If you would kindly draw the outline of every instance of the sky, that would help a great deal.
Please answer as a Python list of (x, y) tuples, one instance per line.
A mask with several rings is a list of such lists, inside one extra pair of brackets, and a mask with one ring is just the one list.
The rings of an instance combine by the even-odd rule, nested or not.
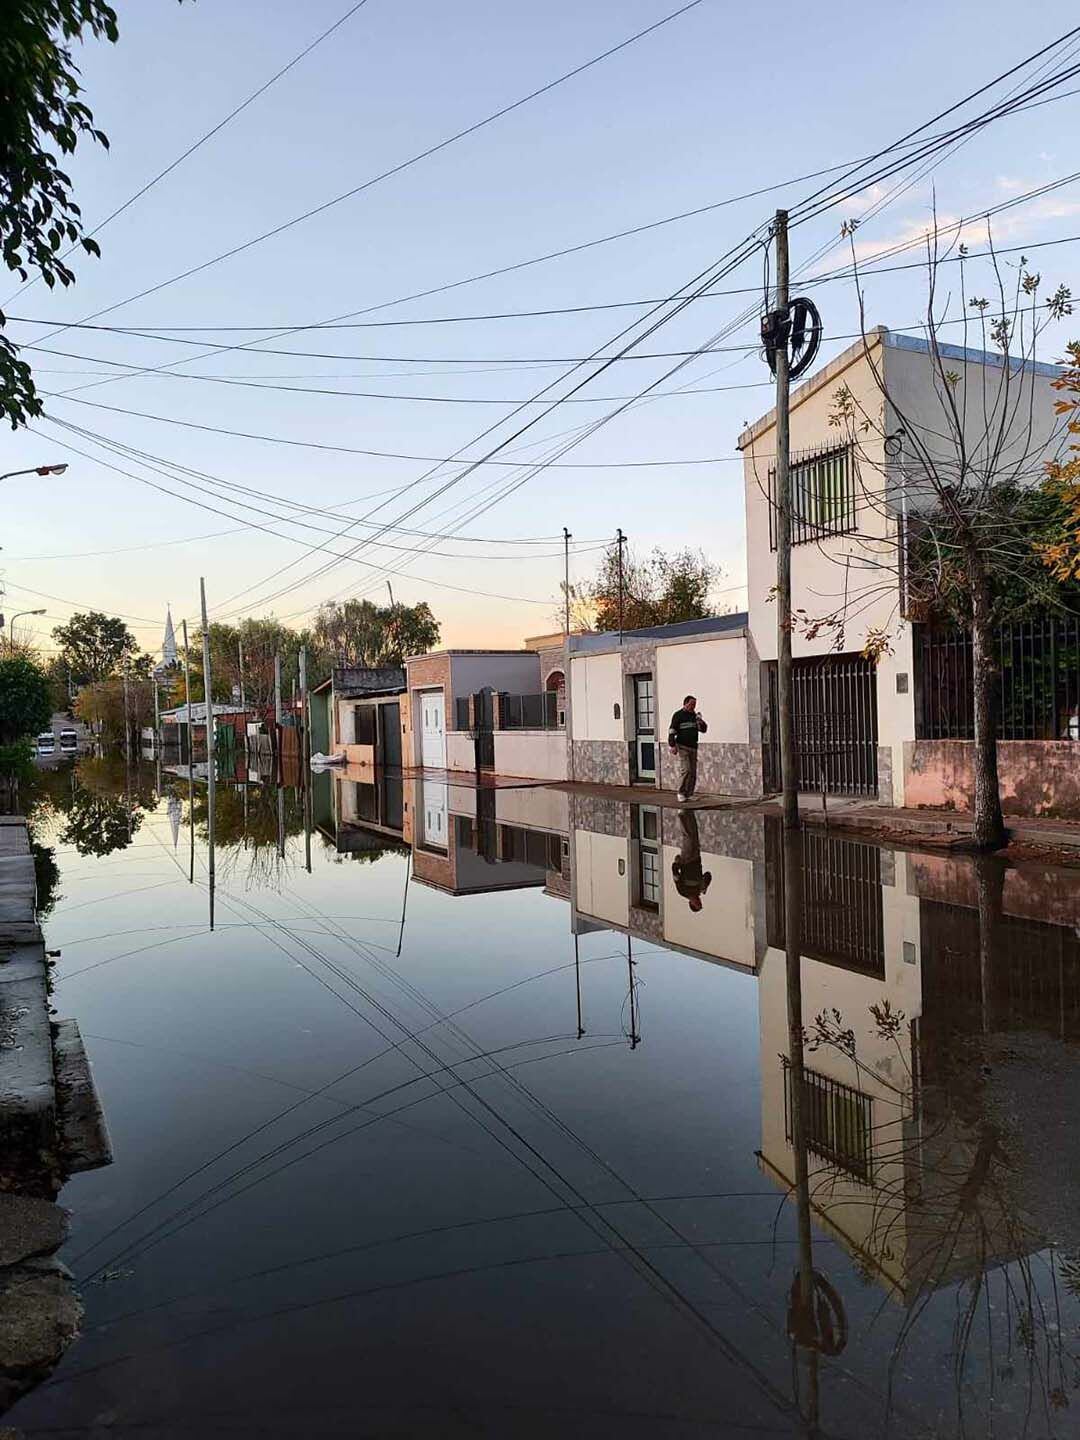
[[(48, 650), (50, 628), (80, 608), (122, 614), (147, 650), (159, 647), (166, 606), (195, 624), (202, 575), (212, 619), (272, 613), (300, 628), (321, 601), (355, 595), (431, 604), (450, 646), (512, 646), (555, 627), (565, 526), (573, 533), (572, 580), (587, 579), (619, 525), (636, 551), (699, 547), (722, 569), (713, 600), (723, 610), (744, 602), (743, 493), (738, 432), (771, 405), (768, 370), (754, 346), (763, 279), (761, 251), (705, 296), (637, 347), (648, 357), (693, 350), (746, 310), (722, 353), (702, 355), (544, 469), (432, 467), (431, 460), (478, 455), (540, 415), (499, 459), (541, 458), (659, 378), (676, 358), (631, 358), (612, 365), (568, 404), (514, 408), (570, 369), (571, 361), (611, 350), (622, 330), (689, 281), (770, 218), (826, 183), (801, 178), (885, 147), (1065, 31), (1067, 13), (1036, 0), (1023, 14), (999, 2), (744, 6), (704, 0), (636, 42), (464, 138), (255, 245), (245, 243), (373, 178), (579, 66), (678, 9), (681, 1), (366, 0), (332, 34), (100, 232), (101, 259), (80, 258), (75, 287), (58, 293), (4, 275), (6, 334), (26, 347), (51, 418), (0, 438), (0, 471), (67, 460), (65, 476), (5, 480), (0, 560), (7, 615), (44, 606), (47, 616), (18, 623)], [(119, 1), (120, 42), (79, 48), (85, 95), (111, 148), (82, 147), (67, 167), (89, 227), (107, 217), (350, 10), (350, 0)], [(792, 232), (792, 269), (810, 278), (851, 258), (841, 221), (869, 214), (856, 236), (860, 259), (922, 233), (936, 207), (940, 224), (970, 216), (1070, 174), (1077, 154), (1079, 93), (998, 121), (917, 180), (862, 190)], [(995, 244), (1005, 248), (1078, 238), (1030, 252), (1046, 288), (1075, 281), (1080, 250), (1080, 181), (1006, 210), (994, 220)], [(866, 280), (868, 323), (916, 327), (925, 308), (925, 275), (916, 267)], [(826, 331), (822, 363), (845, 348), (859, 325), (853, 285), (816, 286)], [(708, 212), (489, 279), (454, 283), (707, 205)], [(1079, 326), (1050, 328), (1040, 358), (1056, 359)], [(350, 314), (353, 328), (302, 329)], [(153, 335), (56, 326), (81, 321)], [(972, 249), (984, 248), (985, 224), (964, 232)], [(525, 482), (472, 519), (516, 477)], [(339, 562), (322, 546), (357, 552)]]

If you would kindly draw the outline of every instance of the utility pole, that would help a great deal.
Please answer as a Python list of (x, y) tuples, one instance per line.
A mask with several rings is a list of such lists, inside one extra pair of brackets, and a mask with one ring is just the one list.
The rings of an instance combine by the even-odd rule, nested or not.
[(618, 561), (617, 569), (618, 575), (618, 612), (620, 645), (622, 644), (624, 627), (624, 550), (626, 538), (620, 527), (617, 531)]
[(158, 681), (156, 675), (152, 679), (154, 698), (154, 745), (155, 759), (159, 754), (161, 729), (160, 724), (160, 701)]
[(564, 526), (563, 530), (564, 546), (564, 629), (568, 638), (570, 633), (571, 606), (570, 601), (570, 584), (569, 547), (572, 536), (568, 529)]
[(791, 477), (790, 472), (789, 275), (788, 216), (787, 210), (777, 210), (774, 224), (777, 264), (775, 312), (781, 319), (776, 339), (775, 482), (777, 568), (778, 718), (784, 827), (789, 829), (799, 827), (798, 780), (793, 701), (791, 574)]
[(186, 707), (188, 766), (190, 853), (189, 883), (194, 884), (194, 782), (193, 759), (193, 733), (190, 685), (190, 663), (187, 624), (184, 618), (182, 625), (184, 652), (185, 700)]
[(393, 609), (395, 604), (391, 582), (387, 578), (387, 585), (390, 601), (390, 608)]
[(246, 710), (246, 706), (244, 676), (244, 658), (242, 637), (238, 637), (238, 661), (239, 683), (239, 702), (242, 710)]
[(209, 629), (204, 578), (200, 577), (200, 592), (202, 645), (206, 722), (208, 773), (208, 875), (210, 898), (210, 928), (213, 929), (213, 908), (215, 869), (215, 809), (216, 805), (215, 746), (215, 731), (212, 704), (212, 684)]
[(274, 694), (275, 716), (274, 744), (277, 766), (278, 785), (282, 783), (283, 775), (282, 752), (282, 714), (281, 691), (281, 660), (280, 653), (276, 653), (274, 659)]
[(299, 652), (299, 679), (301, 710), (300, 715), (301, 731), (300, 761), (302, 781), (302, 794), (305, 829), (305, 864), (307, 871), (311, 873), (311, 840), (312, 820), (309, 727), (309, 701), (307, 681), (307, 657), (306, 646), (301, 645)]
[(129, 703), (129, 681), (127, 665), (125, 664), (123, 675), (124, 717), (125, 741), (125, 758), (130, 760), (130, 726)]

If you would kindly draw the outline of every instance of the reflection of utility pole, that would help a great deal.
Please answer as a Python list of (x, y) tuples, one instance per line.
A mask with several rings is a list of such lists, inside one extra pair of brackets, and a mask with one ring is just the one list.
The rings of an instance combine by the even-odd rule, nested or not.
[(189, 883), (194, 884), (194, 791), (192, 703), (191, 699), (189, 646), (186, 618), (182, 622), (182, 630), (184, 650), (184, 664), (186, 715), (186, 730), (188, 754), (188, 778), (190, 849)]
[(576, 992), (577, 1008), (577, 1038), (581, 1039), (586, 1033), (582, 1023), (582, 1001), (579, 944), (579, 936), (575, 932), (574, 939)]
[(635, 963), (632, 956), (632, 940), (628, 934), (627, 939), (627, 952), (629, 983), (630, 1037), (630, 1046), (631, 1050), (635, 1049), (641, 1038), (637, 1028), (636, 999), (636, 988), (634, 974)]

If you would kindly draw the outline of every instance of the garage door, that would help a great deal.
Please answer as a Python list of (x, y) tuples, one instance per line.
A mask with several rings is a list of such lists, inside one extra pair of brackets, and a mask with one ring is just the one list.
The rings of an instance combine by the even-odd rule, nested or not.
[(420, 692), (421, 716), (421, 759), (423, 768), (446, 769), (445, 719), (445, 706), (444, 691)]

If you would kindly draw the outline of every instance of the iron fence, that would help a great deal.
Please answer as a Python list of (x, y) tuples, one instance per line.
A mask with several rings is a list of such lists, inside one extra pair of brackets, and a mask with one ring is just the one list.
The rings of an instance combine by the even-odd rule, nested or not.
[[(803, 836), (802, 852), (801, 913), (799, 950), (802, 955), (834, 966), (885, 979), (885, 952), (881, 864), (881, 850), (876, 846), (807, 828)], [(786, 941), (784, 859), (781, 823), (770, 816), (766, 824), (767, 940), (771, 947), (783, 949)]]
[(500, 697), (501, 729), (559, 729), (558, 696), (557, 691), (545, 691), (540, 693), (519, 695), (503, 693)]
[[(1080, 617), (1042, 614), (996, 628), (993, 653), (996, 666), (994, 689), (999, 738), (1006, 740), (1080, 740)], [(971, 633), (960, 629), (922, 625), (916, 627), (916, 737), (920, 739), (972, 739), (974, 732), (973, 666)]]

